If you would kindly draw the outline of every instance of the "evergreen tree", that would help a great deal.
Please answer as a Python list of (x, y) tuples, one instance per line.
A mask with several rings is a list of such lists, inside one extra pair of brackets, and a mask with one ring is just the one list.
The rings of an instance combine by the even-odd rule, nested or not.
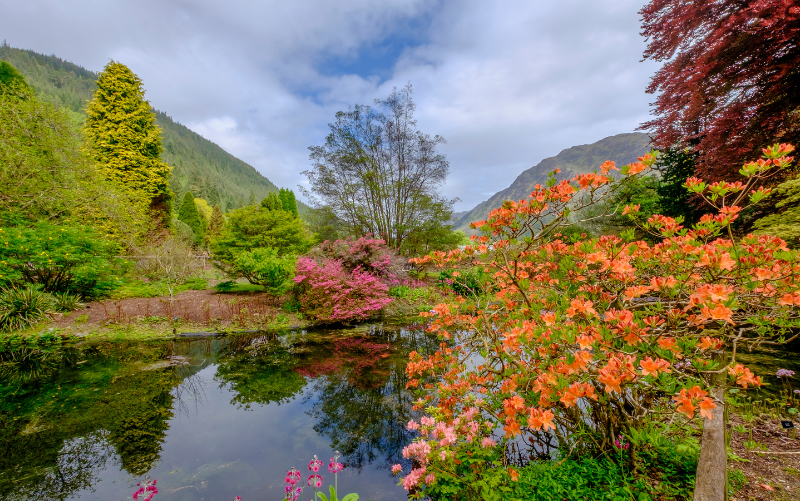
[(256, 205), (256, 201), (254, 192), (251, 189), (247, 204), (247, 206), (254, 206)]
[(144, 205), (152, 210), (159, 219), (166, 221), (171, 212), (172, 193), (169, 187), (170, 167), (159, 158), (162, 152), (161, 132), (155, 123), (155, 115), (151, 109), (149, 102), (145, 100), (141, 80), (125, 65), (112, 61), (104, 69), (97, 81), (97, 89), (86, 110), (85, 132), (90, 144), (93, 156), (104, 169), (108, 178), (128, 190)]
[(10, 91), (19, 93), (32, 94), (32, 89), (28, 84), (22, 74), (21, 74), (10, 64), (4, 61), (0, 61), (0, 95)]
[(661, 172), (661, 181), (656, 189), (658, 196), (658, 204), (657, 213), (674, 218), (683, 217), (685, 226), (687, 227), (697, 222), (704, 212), (694, 206), (690, 201), (691, 194), (684, 185), (688, 177), (695, 175), (696, 167), (695, 163), (696, 155), (688, 150), (668, 149), (660, 153), (655, 168)]
[(278, 195), (274, 192), (270, 192), (261, 202), (261, 207), (269, 211), (284, 210), (282, 203)]
[(279, 197), (281, 201), (283, 209), (284, 210), (293, 214), (297, 217), (299, 216), (295, 195), (293, 191), (288, 189), (281, 188), (279, 193)]
[(184, 197), (178, 213), (178, 219), (191, 228), (193, 232), (195, 244), (201, 244), (204, 240), (204, 225), (200, 214), (197, 208), (193, 194), (191, 192), (187, 192)]
[(209, 225), (208, 232), (208, 236), (216, 236), (220, 235), (224, 231), (225, 225), (225, 220), (219, 205), (215, 205), (212, 213)]

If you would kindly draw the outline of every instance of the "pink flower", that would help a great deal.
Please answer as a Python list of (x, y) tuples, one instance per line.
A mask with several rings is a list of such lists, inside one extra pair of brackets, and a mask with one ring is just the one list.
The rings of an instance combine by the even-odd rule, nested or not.
[(397, 474), (403, 470), (402, 465), (398, 464), (394, 464), (396, 465), (393, 465), (391, 470), (393, 474)]
[(408, 491), (409, 491), (418, 484), (421, 478), (426, 472), (426, 467), (421, 467), (423, 468), (414, 469), (405, 477), (402, 480), (403, 487)]
[(430, 485), (431, 484), (435, 481), (435, 475), (432, 473), (431, 473), (427, 475), (424, 480), (426, 484)]
[(419, 429), (420, 425), (415, 421), (414, 420), (410, 420), (407, 425), (407, 429), (410, 430), (415, 430)]
[(481, 445), (485, 448), (489, 448), (493, 447), (497, 445), (497, 442), (492, 439), (488, 437), (484, 437), (481, 443)]
[(421, 424), (424, 426), (432, 426), (436, 424), (436, 420), (431, 417), (425, 416), (421, 418)]

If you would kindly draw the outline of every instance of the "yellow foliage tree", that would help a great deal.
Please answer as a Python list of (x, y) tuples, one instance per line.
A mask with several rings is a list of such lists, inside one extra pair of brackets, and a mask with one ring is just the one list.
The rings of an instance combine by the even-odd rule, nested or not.
[(100, 74), (97, 83), (98, 87), (86, 110), (85, 131), (92, 154), (110, 180), (116, 183), (132, 194), (142, 206), (152, 211), (155, 218), (165, 222), (169, 220), (173, 195), (168, 184), (171, 168), (160, 159), (162, 149), (161, 132), (155, 123), (155, 115), (144, 95), (141, 79), (123, 64), (111, 61)]

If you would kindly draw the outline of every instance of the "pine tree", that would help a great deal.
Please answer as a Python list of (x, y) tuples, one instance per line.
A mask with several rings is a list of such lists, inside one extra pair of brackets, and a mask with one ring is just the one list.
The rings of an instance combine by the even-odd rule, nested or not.
[(111, 61), (99, 76), (95, 93), (86, 110), (85, 132), (90, 144), (92, 155), (105, 171), (107, 177), (127, 190), (145, 206), (154, 211), (157, 218), (167, 221), (171, 211), (172, 193), (169, 187), (170, 167), (159, 158), (162, 152), (161, 132), (155, 123), (155, 115), (144, 95), (141, 80), (125, 65)]
[(199, 245), (204, 242), (204, 225), (200, 214), (197, 208), (193, 194), (191, 192), (187, 192), (184, 196), (182, 203), (179, 210), (177, 218), (191, 228), (193, 232), (195, 244)]
[(247, 204), (247, 206), (254, 206), (256, 205), (256, 201), (254, 192), (251, 189)]
[(221, 235), (223, 231), (225, 226), (225, 220), (219, 205), (215, 205), (212, 214), (209, 225), (208, 232), (209, 236), (216, 236)]
[(293, 214), (297, 217), (299, 215), (298, 212), (296, 200), (294, 192), (292, 190), (281, 188), (279, 192), (279, 197), (281, 201), (283, 209), (284, 210)]

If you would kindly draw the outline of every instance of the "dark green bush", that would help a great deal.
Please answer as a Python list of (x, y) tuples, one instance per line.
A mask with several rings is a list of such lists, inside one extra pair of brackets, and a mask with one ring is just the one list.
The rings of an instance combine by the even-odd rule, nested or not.
[(52, 296), (36, 287), (30, 285), (26, 287), (14, 287), (0, 292), (0, 332), (22, 330), (47, 318), (56, 308), (56, 302)]

